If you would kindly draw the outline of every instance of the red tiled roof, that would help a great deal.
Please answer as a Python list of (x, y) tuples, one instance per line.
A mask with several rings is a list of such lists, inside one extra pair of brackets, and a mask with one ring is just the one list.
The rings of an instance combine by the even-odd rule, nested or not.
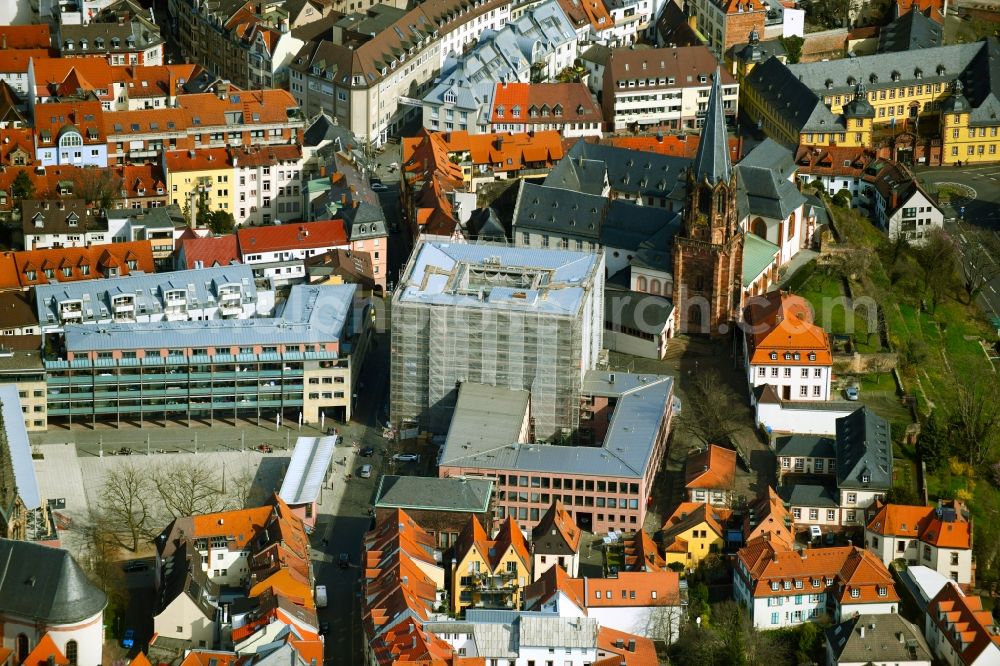
[[(583, 595), (587, 608), (608, 607), (624, 607), (670, 605), (680, 604), (679, 573), (672, 571), (644, 572), (621, 571), (616, 578), (582, 578)], [(596, 597), (599, 590), (602, 594)]]
[(970, 549), (972, 538), (970, 523), (964, 519), (960, 505), (956, 507), (955, 520), (946, 522), (939, 516), (936, 507), (888, 504), (881, 508), (867, 525), (868, 530), (884, 536), (917, 538), (923, 542), (938, 547), (961, 549)]
[(707, 449), (691, 456), (687, 459), (685, 471), (685, 489), (732, 489), (735, 481), (736, 461), (736, 451), (716, 445), (710, 445)]
[[(180, 172), (231, 169), (232, 165), (228, 149), (221, 147), (216, 148), (200, 148), (196, 150), (177, 150), (164, 152), (164, 161), (168, 172)], [(131, 112), (129, 113), (141, 114), (147, 112)]]
[[(738, 552), (737, 557), (748, 572), (748, 584), (752, 597), (786, 596), (792, 590), (798, 590), (802, 593), (830, 592), (843, 602), (855, 604), (898, 601), (891, 575), (879, 559), (869, 551), (852, 546), (824, 548), (809, 548), (798, 551), (791, 550), (783, 542), (758, 536)], [(852, 595), (852, 590), (858, 590), (858, 597)]]
[(316, 247), (325, 247), (348, 246), (348, 240), (343, 219), (254, 227), (242, 227), (236, 231), (241, 255), (246, 255), (261, 252), (269, 252)]
[[(700, 136), (691, 134), (679, 135), (660, 134), (658, 135), (634, 136), (611, 136), (601, 139), (600, 143), (638, 151), (651, 152), (669, 156), (694, 158), (696, 154)], [(731, 160), (734, 164), (739, 161), (742, 144), (740, 137), (730, 137), (728, 140)]]
[(47, 50), (51, 48), (50, 28), (48, 24), (31, 24), (27, 25), (6, 25), (0, 26), (0, 50), (22, 50), (26, 49)]
[[(747, 338), (751, 364), (810, 365), (832, 365), (832, 351), (827, 333), (823, 328), (814, 324), (812, 310), (808, 302), (800, 296), (777, 291), (758, 297), (747, 307), (745, 315), (748, 325)], [(813, 362), (808, 359), (811, 352), (817, 356)], [(775, 360), (770, 357), (773, 351), (777, 355)], [(785, 353), (791, 355), (786, 360)]]
[[(494, 123), (514, 123), (523, 124), (544, 123), (574, 123), (578, 122), (603, 123), (602, 112), (592, 98), (586, 85), (580, 82), (570, 83), (527, 83), (513, 82), (511, 83), (497, 83), (490, 113), (490, 121)], [(510, 110), (516, 105), (520, 106), (521, 112), (519, 118), (512, 118)], [(503, 117), (497, 116), (497, 109), (502, 106), (506, 111)], [(532, 117), (531, 112), (533, 108), (537, 109), (537, 115)]]
[[(996, 656), (1000, 640), (1000, 633), (993, 632), (995, 625), (991, 613), (983, 608), (982, 599), (977, 596), (965, 596), (956, 584), (948, 582), (928, 605), (927, 615), (958, 655), (963, 664), (973, 664), (990, 648)], [(997, 663), (992, 661), (980, 663)]]
[(240, 167), (261, 166), (270, 166), (285, 161), (297, 161), (302, 159), (302, 151), (300, 145), (276, 145), (272, 146), (245, 146), (241, 149), (229, 148), (231, 164)]
[(789, 549), (794, 544), (794, 536), (791, 530), (792, 520), (791, 514), (785, 506), (784, 502), (772, 487), (768, 486), (765, 492), (760, 495), (751, 505), (752, 513), (748, 512), (744, 519), (743, 534), (745, 543), (759, 537), (766, 537), (779, 540)]
[(30, 59), (49, 59), (50, 51), (41, 49), (26, 49), (24, 50), (0, 50), (0, 73), (27, 73)]
[(627, 633), (608, 627), (601, 626), (598, 631), (597, 640), (598, 657), (593, 666), (658, 666), (659, 662), (654, 644), (649, 638)]
[(238, 263), (240, 258), (237, 237), (234, 233), (221, 236), (195, 237), (187, 237), (177, 241), (177, 248), (179, 255), (183, 257), (185, 268), (194, 269), (201, 261), (201, 267), (226, 266)]
[(665, 561), (658, 551), (656, 544), (648, 533), (641, 529), (634, 534), (626, 538), (624, 542), (625, 560), (625, 568), (629, 571), (660, 571), (666, 568)]
[(104, 111), (100, 101), (73, 101), (41, 104), (36, 105), (34, 114), (36, 135), (39, 146), (56, 145), (60, 135), (63, 131), (72, 127), (79, 131), (85, 145), (97, 145), (106, 143), (106, 137), (104, 133)]
[[(46, 266), (56, 271), (52, 279), (62, 282), (69, 282), (107, 277), (106, 269), (112, 267), (120, 269), (121, 277), (131, 272), (127, 264), (129, 258), (137, 262), (136, 270), (150, 273), (154, 272), (155, 268), (150, 241), (135, 241), (78, 248), (55, 248), (5, 253), (13, 259), (14, 274), (10, 275), (11, 262), (0, 262), (0, 284), (12, 284), (15, 278), (22, 288), (40, 284), (46, 284), (51, 280), (43, 272)], [(36, 273), (35, 280), (29, 280), (26, 273), (33, 269)], [(60, 270), (65, 266), (72, 268), (71, 273), (68, 277)], [(82, 270), (82, 266), (89, 266), (89, 273), (85, 275)]]
[(561, 501), (556, 499), (533, 530), (534, 538), (544, 534), (551, 530), (557, 533), (574, 553), (578, 551), (581, 538), (581, 531), (577, 526), (571, 515), (566, 511)]

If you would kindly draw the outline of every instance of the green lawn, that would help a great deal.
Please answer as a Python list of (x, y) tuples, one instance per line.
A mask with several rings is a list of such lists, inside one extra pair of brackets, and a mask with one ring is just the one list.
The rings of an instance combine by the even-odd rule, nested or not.
[[(863, 307), (849, 312), (841, 280), (837, 277), (825, 274), (821, 269), (803, 267), (800, 272), (809, 271), (801, 280), (798, 273), (789, 286), (789, 290), (800, 295), (810, 303), (815, 313), (816, 323), (833, 335), (851, 335), (859, 353), (869, 353), (880, 351), (881, 347), (878, 337), (873, 330), (873, 335), (868, 336), (868, 314)], [(876, 326), (873, 317), (872, 328)]]

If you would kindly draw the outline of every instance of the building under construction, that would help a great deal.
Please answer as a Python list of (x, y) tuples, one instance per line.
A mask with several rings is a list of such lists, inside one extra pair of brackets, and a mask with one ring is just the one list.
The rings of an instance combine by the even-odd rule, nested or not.
[(460, 384), (465, 381), (530, 391), (530, 413), (535, 440), (555, 440), (575, 430), (579, 424), (581, 386), (585, 372), (595, 366), (602, 346), (603, 318), (604, 254), (542, 249), (516, 248), (500, 245), (424, 241), (414, 250), (401, 278), (392, 304), (391, 419), (401, 429), (416, 428), (444, 434), (448, 429)]

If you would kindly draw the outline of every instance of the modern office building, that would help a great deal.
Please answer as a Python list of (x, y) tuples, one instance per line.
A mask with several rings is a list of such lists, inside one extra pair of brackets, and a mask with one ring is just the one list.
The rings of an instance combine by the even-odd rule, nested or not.
[(392, 303), (392, 348), (391, 419), (396, 424), (444, 433), (448, 429), (460, 382), (473, 382), (514, 390), (529, 391), (534, 440), (548, 440), (575, 430), (579, 424), (581, 386), (586, 372), (595, 366), (602, 343), (603, 324), (604, 254), (425, 241), (417, 246), (402, 274)]
[(674, 410), (673, 379), (666, 376), (594, 371), (587, 372), (577, 401), (580, 429), (575, 447), (541, 443), (530, 436), (528, 392), (470, 383), (461, 384), (455, 415), (438, 459), (440, 477), (487, 477), (497, 479), (497, 521), (512, 517), (525, 532), (536, 526), (554, 501), (559, 500), (579, 528), (598, 534), (612, 530), (635, 531), (643, 525), (654, 478), (663, 458)]
[(181, 320), (91, 325), (65, 324), (63, 338), (52, 345), (60, 350), (47, 358), (49, 420), (63, 423), (179, 420), (254, 419), (276, 422), (301, 419), (312, 424), (326, 417), (339, 421), (350, 419), (352, 408), (352, 388), (368, 344), (370, 309), (355, 299), (356, 284), (315, 286), (295, 285), (277, 316), (246, 319)]
[(173, 322), (225, 319), (242, 319), (270, 315), (274, 307), (274, 294), (267, 279), (255, 279), (251, 268), (245, 264), (157, 274), (133, 274), (125, 277), (52, 284), (36, 286), (36, 305), (39, 323), (43, 333), (58, 332), (67, 324), (97, 325), (115, 323), (145, 323), (162, 321)]

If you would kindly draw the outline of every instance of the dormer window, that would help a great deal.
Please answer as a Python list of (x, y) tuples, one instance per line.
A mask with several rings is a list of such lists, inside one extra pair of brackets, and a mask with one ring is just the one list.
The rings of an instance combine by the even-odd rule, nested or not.
[(870, 83), (875, 85), (878, 81), (878, 75), (874, 73), (873, 72), (870, 76)]
[(923, 79), (922, 78), (923, 73), (921, 68), (917, 67), (914, 71), (914, 75), (917, 80)]
[(70, 51), (74, 49), (74, 44), (73, 40), (66, 40), (64, 44), (64, 49)]
[(791, 589), (791, 581), (784, 581), (783, 584), (783, 589), (787, 590)]
[(938, 76), (942, 76), (946, 74), (947, 73), (947, 69), (946, 68), (943, 64), (939, 64), (937, 67), (936, 71)]
[(791, 354), (787, 352), (785, 352), (783, 357), (785, 361), (791, 360)]
[(871, 478), (869, 473), (863, 473), (861, 477), (862, 484), (863, 483), (870, 483)]
[(796, 361), (799, 361), (800, 359), (800, 354), (799, 352), (795, 352), (793, 355), (793, 359)]
[(826, 79), (825, 83), (825, 87), (828, 89), (832, 89), (833, 85), (833, 80), (831, 79)]
[(773, 360), (777, 360), (777, 352), (772, 351), (770, 354), (770, 359)]
[(891, 77), (892, 81), (897, 82), (900, 80), (901, 76), (899, 72), (894, 70), (891, 74)]
[(887, 588), (883, 586), (879, 586), (877, 589), (878, 596), (883, 597), (887, 596)]
[(852, 87), (856, 85), (857, 81), (855, 77), (851, 76), (850, 75), (847, 79), (847, 85)]
[(859, 598), (860, 596), (860, 590), (857, 588), (855, 588), (851, 590), (851, 597), (854, 598)]
[(808, 357), (809, 361), (816, 361), (817, 357), (815, 353), (813, 352), (812, 352), (808, 354)]
[(449, 90), (449, 91), (445, 93), (444, 98), (444, 102), (453, 104), (457, 102), (457, 97), (454, 92)]
[(504, 117), (504, 106), (500, 104), (497, 108), (496, 113), (497, 117), (502, 118)]
[(777, 591), (779, 588), (779, 582), (775, 581), (771, 583), (771, 587), (772, 591)]

